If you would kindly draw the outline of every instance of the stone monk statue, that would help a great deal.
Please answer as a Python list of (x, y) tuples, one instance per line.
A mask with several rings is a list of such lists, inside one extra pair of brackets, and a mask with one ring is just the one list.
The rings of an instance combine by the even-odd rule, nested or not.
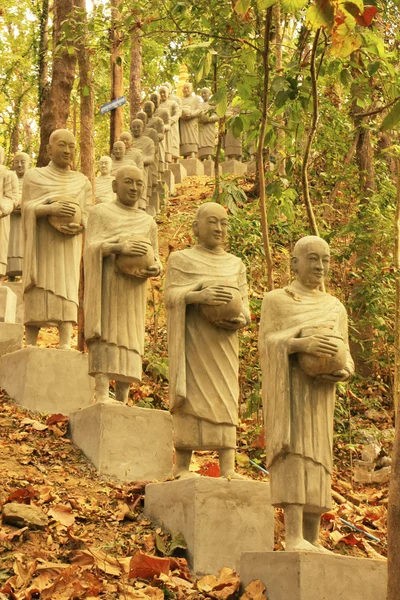
[(86, 223), (88, 212), (92, 205), (92, 189), (88, 178), (81, 173), (71, 170), (75, 149), (75, 138), (71, 131), (60, 129), (51, 134), (47, 150), (51, 160), (47, 167), (29, 169), (24, 176), (22, 199), (22, 212), (24, 235), (23, 283), (26, 335), (27, 345), (36, 345), (40, 327), (58, 326), (59, 332), (59, 349), (70, 349), (73, 324), (77, 322), (78, 293), (82, 239), (82, 232)]
[(22, 229), (21, 206), (22, 191), (24, 174), (30, 165), (30, 158), (28, 154), (24, 152), (17, 152), (13, 158), (12, 169), (16, 173), (18, 181), (18, 194), (15, 199), (13, 211), (10, 216), (10, 235), (8, 248), (7, 271), (7, 276), (9, 281), (14, 281), (16, 276), (22, 276), (23, 252), (23, 234)]
[(145, 330), (147, 278), (157, 276), (162, 269), (158, 256), (157, 227), (153, 218), (136, 207), (142, 195), (143, 171), (133, 166), (125, 166), (117, 171), (113, 187), (117, 197), (116, 201), (97, 205), (91, 211), (89, 216), (84, 257), (85, 275), (85, 338), (87, 342), (89, 355), (89, 374), (95, 377), (96, 402), (109, 401), (109, 379), (116, 380), (116, 400), (126, 404), (128, 398), (130, 383), (141, 380)]
[[(143, 159), (142, 155), (139, 151), (129, 148), (129, 149), (134, 151), (127, 155), (126, 148), (124, 141), (120, 140), (113, 143), (112, 156), (112, 162), (111, 175), (115, 176), (116, 171), (123, 166), (131, 165), (143, 169)], [(126, 132), (130, 137), (133, 141), (132, 135), (128, 132)]]
[(111, 174), (112, 162), (111, 158), (107, 156), (102, 156), (99, 161), (99, 168), (100, 174), (95, 180), (95, 200), (96, 204), (104, 202), (109, 202), (115, 199), (115, 195), (112, 188), (112, 182), (114, 178)]
[(199, 144), (198, 118), (201, 113), (201, 99), (198, 95), (193, 95), (193, 89), (191, 83), (185, 83), (182, 90), (183, 94), (182, 103), (182, 113), (179, 121), (180, 125), (180, 154), (185, 157), (195, 158), (197, 156)]
[(227, 233), (228, 217), (224, 207), (210, 201), (197, 209), (192, 229), (199, 242), (193, 248), (172, 253), (169, 257), (165, 292), (169, 354), (170, 409), (173, 420), (176, 459), (174, 475), (179, 479), (195, 475), (189, 471), (192, 450), (218, 450), (221, 476), (239, 478), (235, 471), (236, 426), (238, 418), (238, 330), (250, 322), (245, 266), (239, 258), (224, 251), (222, 246)]
[(329, 270), (330, 252), (328, 244), (318, 236), (306, 236), (295, 244), (291, 267), (297, 278), (288, 286), (267, 293), (263, 300), (259, 343), (263, 381), (263, 399), (266, 442), (267, 465), (270, 472), (272, 505), (285, 508), (286, 551), (327, 551), (318, 542), (320, 516), (331, 509), (331, 484), (334, 404), (336, 382), (347, 380), (354, 371), (354, 365), (349, 351), (346, 309), (338, 299), (320, 290)]
[(211, 90), (205, 87), (201, 89), (200, 93), (203, 100), (203, 104), (201, 104), (201, 113), (199, 119), (199, 150), (198, 157), (202, 160), (210, 160), (215, 150), (216, 140), (216, 122), (218, 122), (219, 118), (215, 111), (215, 109), (209, 102), (211, 95)]
[(4, 148), (0, 146), (0, 282), (5, 278), (6, 272), (10, 230), (10, 215), (18, 201), (18, 183), (16, 174), (8, 169), (3, 165), (5, 154)]

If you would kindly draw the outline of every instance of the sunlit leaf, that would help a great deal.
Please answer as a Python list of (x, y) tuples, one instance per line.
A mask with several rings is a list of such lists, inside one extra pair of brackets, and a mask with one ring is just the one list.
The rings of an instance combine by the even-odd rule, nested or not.
[(319, 29), (321, 26), (330, 30), (333, 26), (334, 22), (334, 9), (332, 4), (330, 0), (316, 0), (315, 4), (309, 7), (306, 14), (306, 22), (307, 26), (315, 30)]
[(400, 101), (398, 101), (384, 119), (382, 123), (381, 130), (386, 131), (392, 129), (397, 128), (400, 121)]
[(257, 0), (257, 5), (260, 10), (264, 10), (277, 3), (279, 1), (277, 0)]
[(236, 12), (241, 15), (246, 14), (249, 9), (251, 4), (251, 0), (237, 0), (234, 7), (235, 12)]
[(308, 0), (281, 0), (281, 7), (283, 11), (289, 12), (293, 12), (301, 9), (307, 4)]

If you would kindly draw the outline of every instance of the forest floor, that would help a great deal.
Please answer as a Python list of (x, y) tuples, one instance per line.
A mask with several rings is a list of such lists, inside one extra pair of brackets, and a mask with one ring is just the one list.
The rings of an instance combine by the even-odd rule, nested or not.
[[(206, 598), (227, 599), (239, 597), (239, 578), (228, 568), (219, 576), (196, 580), (190, 573), (184, 557), (183, 542), (176, 534), (172, 536), (148, 520), (143, 513), (145, 482), (121, 483), (97, 474), (95, 469), (68, 437), (68, 419), (60, 415), (33, 414), (16, 405), (4, 392), (0, 392), (0, 506), (15, 502), (38, 508), (46, 522), (37, 529), (0, 523), (0, 600), (63, 600), (100, 597), (108, 600)], [(351, 556), (386, 559), (386, 518), (388, 495), (388, 466), (394, 432), (389, 401), (379, 388), (364, 381), (355, 388), (342, 387), (339, 394), (338, 432), (335, 437), (335, 467), (332, 484), (334, 508), (322, 518), (321, 543), (334, 552)], [(259, 381), (251, 367), (257, 363), (257, 330), (259, 315), (256, 310), (249, 329), (241, 333), (241, 396), (237, 460), (238, 471), (250, 479), (267, 481), (268, 477), (256, 465), (264, 466), (264, 437), (259, 405), (252, 411), (251, 402), (259, 398)], [(162, 299), (164, 276), (149, 285), (149, 306), (147, 318), (147, 340), (143, 382), (132, 387), (128, 404), (168, 410), (168, 390), (165, 315)], [(212, 195), (212, 180), (188, 178), (169, 202), (158, 220), (160, 235), (160, 250), (164, 268), (170, 252), (192, 245), (191, 223), (196, 207)], [(199, 452), (194, 456), (192, 469), (203, 475), (219, 476), (218, 462), (214, 453)], [(263, 265), (250, 269), (249, 286), (253, 305), (259, 307), (265, 287), (262, 278)], [(283, 516), (281, 511), (275, 510), (275, 550), (284, 550)], [(369, 453), (374, 463), (373, 483), (359, 480), (372, 478), (358, 461)], [(42, 330), (40, 345), (54, 347), (57, 341), (54, 330)], [(264, 597), (261, 584), (244, 599)], [(342, 427), (350, 420), (351, 426)]]

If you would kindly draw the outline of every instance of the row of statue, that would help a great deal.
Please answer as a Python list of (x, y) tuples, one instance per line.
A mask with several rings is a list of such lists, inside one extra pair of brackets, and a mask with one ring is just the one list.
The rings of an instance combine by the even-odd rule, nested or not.
[[(85, 282), (85, 337), (88, 349), (89, 374), (95, 378), (95, 402), (127, 402), (130, 384), (141, 379), (144, 348), (147, 278), (159, 276), (162, 268), (158, 253), (157, 226), (153, 217), (139, 207), (147, 181), (143, 169), (129, 163), (117, 168), (111, 187), (116, 198), (93, 206), (90, 181), (82, 174), (70, 169), (76, 142), (70, 130), (56, 130), (50, 136), (48, 151), (51, 160), (47, 167), (29, 169), (23, 178), (22, 201), (23, 230), (25, 245), (22, 271), (27, 345), (36, 345), (40, 327), (58, 326), (60, 348), (68, 351), (77, 314), (82, 232), (86, 229), (84, 256)], [(286, 550), (324, 551), (317, 541), (321, 515), (331, 507), (332, 438), (335, 382), (347, 380), (355, 369), (349, 352), (346, 311), (339, 300), (321, 290), (329, 268), (330, 253), (328, 244), (316, 236), (303, 237), (295, 246), (291, 266), (296, 279), (288, 286), (268, 293), (263, 300), (259, 344), (262, 369), (267, 461), (271, 477), (272, 504), (285, 508)], [(228, 214), (222, 206), (209, 201), (198, 208), (192, 223), (197, 245), (169, 255), (165, 289), (168, 337), (170, 411), (173, 418), (176, 478), (193, 477), (189, 467), (193, 450), (218, 450), (221, 476), (239, 478), (235, 470), (236, 427), (238, 420), (238, 331), (250, 322), (245, 266), (239, 258), (223, 250), (228, 228)], [(0, 171), (2, 223), (12, 211), (15, 175), (3, 167)], [(116, 381), (116, 401), (109, 399), (109, 380)]]

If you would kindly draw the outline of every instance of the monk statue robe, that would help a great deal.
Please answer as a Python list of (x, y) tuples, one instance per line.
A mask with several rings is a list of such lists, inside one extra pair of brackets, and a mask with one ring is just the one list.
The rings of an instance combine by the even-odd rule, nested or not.
[(347, 380), (355, 368), (349, 351), (346, 309), (338, 299), (320, 290), (329, 269), (330, 253), (328, 243), (315, 236), (307, 236), (295, 244), (292, 267), (297, 279), (287, 287), (266, 293), (262, 305), (259, 344), (261, 358), (264, 419), (266, 434), (266, 458), (271, 480), (271, 501), (274, 506), (285, 508), (286, 551), (324, 551), (318, 540), (320, 516), (331, 509), (331, 483), (335, 382)]
[(10, 215), (18, 201), (18, 183), (16, 174), (8, 169), (2, 164), (4, 160), (5, 154), (4, 150), (0, 145), (0, 281), (6, 276), (8, 250), (10, 231)]
[[(137, 150), (130, 148), (131, 152), (127, 157), (125, 143), (122, 141), (118, 141), (113, 144), (112, 157), (111, 155), (112, 161), (111, 175), (115, 176), (116, 171), (121, 167), (131, 165), (143, 169), (143, 158), (141, 153)], [(132, 137), (129, 131), (128, 134)]]
[[(116, 397), (118, 401), (127, 402), (130, 382), (141, 380), (145, 330), (147, 278), (157, 276), (162, 268), (158, 256), (157, 227), (154, 219), (143, 211), (137, 209), (137, 203), (142, 194), (143, 172), (135, 167), (127, 166), (118, 170), (113, 186), (117, 197), (116, 201), (95, 206), (89, 216), (84, 257), (85, 271), (85, 338), (87, 342), (89, 355), (89, 374), (95, 377), (96, 402), (109, 400), (109, 379), (116, 380)], [(148, 268), (135, 271), (129, 274), (121, 270), (118, 260), (119, 255), (143, 256), (151, 245), (154, 261)]]
[[(209, 201), (198, 209), (193, 225), (199, 244), (192, 248), (172, 253), (169, 257), (165, 293), (168, 340), (170, 411), (173, 417), (174, 443), (176, 454), (175, 477), (190, 477), (189, 467), (192, 450), (219, 450), (221, 476), (237, 477), (234, 470), (239, 397), (238, 374), (239, 361), (237, 329), (250, 322), (245, 267), (239, 258), (224, 251), (221, 246), (227, 233), (227, 213), (221, 205)], [(222, 306), (232, 301), (232, 293), (225, 286), (229, 282), (239, 295), (240, 306), (237, 316), (210, 322), (204, 315), (203, 306)]]
[(100, 174), (95, 180), (95, 200), (96, 204), (105, 202), (109, 202), (115, 199), (115, 195), (112, 188), (112, 182), (114, 178), (111, 174), (112, 162), (111, 158), (107, 156), (102, 156), (99, 161), (99, 168)]
[(151, 184), (153, 189), (157, 186), (158, 178), (159, 147), (159, 137), (155, 129), (147, 126), (148, 119), (147, 114), (143, 111), (139, 111), (135, 117), (142, 120), (144, 126), (143, 133), (144, 136), (150, 138), (154, 145), (155, 154), (154, 157), (154, 162), (150, 165), (151, 179)]
[[(171, 103), (170, 114), (171, 114), (171, 149), (172, 159), (174, 162), (178, 161), (180, 154), (180, 145), (179, 122), (182, 112), (182, 102), (180, 98), (172, 94), (172, 87), (170, 83), (166, 83), (159, 89), (160, 97), (160, 108), (165, 104)], [(172, 104), (174, 102), (176, 106)]]
[[(78, 293), (82, 239), (82, 232), (86, 223), (89, 210), (92, 205), (92, 189), (88, 178), (81, 173), (72, 171), (70, 167), (75, 152), (75, 138), (70, 131), (61, 129), (53, 132), (50, 137), (48, 151), (51, 161), (47, 167), (29, 169), (24, 176), (22, 196), (22, 210), (24, 237), (23, 286), (25, 314), (26, 337), (28, 345), (36, 345), (40, 327), (57, 326), (60, 333), (59, 348), (70, 349), (73, 323), (77, 323)], [(49, 219), (53, 216), (71, 220), (59, 229), (50, 224)], [(77, 213), (80, 223), (72, 221)]]
[(216, 133), (216, 122), (218, 122), (218, 115), (216, 114), (213, 106), (209, 104), (209, 99), (212, 91), (207, 88), (203, 88), (200, 93), (203, 100), (201, 107), (201, 113), (199, 117), (199, 148), (198, 157), (202, 160), (209, 160), (215, 151)]
[(165, 133), (165, 129), (163, 120), (159, 117), (154, 115), (155, 107), (153, 101), (146, 101), (143, 107), (146, 114), (148, 118), (146, 129), (151, 129), (155, 130), (158, 136), (159, 144), (158, 169), (158, 179), (160, 179), (165, 169), (165, 146), (163, 143)]
[(23, 253), (23, 235), (22, 228), (21, 205), (23, 181), (24, 175), (30, 164), (30, 158), (27, 153), (21, 152), (14, 155), (12, 170), (16, 173), (18, 181), (18, 194), (14, 200), (14, 209), (10, 216), (10, 235), (8, 248), (7, 269), (7, 276), (9, 281), (14, 281), (15, 277), (22, 275)]
[(222, 140), (222, 147), (224, 150), (225, 155), (225, 159), (230, 159), (241, 160), (242, 156), (242, 133), (237, 137), (234, 136), (232, 130), (230, 121), (236, 116), (240, 114), (240, 110), (238, 108), (230, 107), (227, 112), (228, 119), (226, 132)]
[(131, 124), (133, 136), (133, 148), (138, 150), (142, 153), (144, 168), (147, 184), (147, 195), (146, 193), (147, 204), (151, 196), (154, 185), (155, 152), (155, 146), (151, 139), (143, 134), (144, 128), (143, 121), (140, 119), (134, 119)]
[(167, 169), (169, 164), (172, 160), (171, 149), (171, 138), (169, 134), (171, 126), (170, 123), (170, 113), (168, 109), (164, 108), (159, 108), (158, 110), (157, 117), (163, 121), (164, 127), (164, 137), (160, 144), (160, 151), (163, 158), (165, 169)]
[(193, 91), (190, 83), (185, 83), (183, 87), (182, 112), (180, 119), (180, 154), (185, 157), (194, 157), (198, 154), (199, 141), (198, 118), (201, 113), (201, 97), (192, 94)]

